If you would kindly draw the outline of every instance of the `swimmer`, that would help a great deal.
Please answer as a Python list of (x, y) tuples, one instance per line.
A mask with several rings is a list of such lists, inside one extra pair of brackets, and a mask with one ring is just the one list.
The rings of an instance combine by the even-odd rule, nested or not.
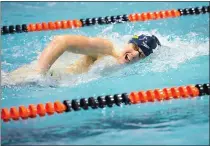
[[(115, 48), (115, 44), (110, 41), (106, 39), (98, 38), (93, 38), (84, 36), (76, 35), (65, 35), (55, 36), (54, 38), (43, 51), (40, 56), (34, 68), (29, 70), (26, 66), (18, 69), (10, 73), (10, 76), (15, 78), (22, 74), (32, 75), (39, 74), (46, 74), (58, 58), (65, 52), (69, 52), (83, 55), (79, 60), (69, 66), (63, 71), (67, 73), (78, 74), (83, 73), (88, 71), (91, 65), (92, 65), (100, 59), (101, 57), (109, 55), (115, 58), (119, 64), (125, 64), (137, 61), (146, 57), (150, 55), (156, 47), (161, 45), (157, 37), (153, 35), (151, 36), (142, 34), (140, 35), (134, 35), (125, 45), (123, 49), (119, 50)], [(72, 58), (67, 58), (70, 59)]]

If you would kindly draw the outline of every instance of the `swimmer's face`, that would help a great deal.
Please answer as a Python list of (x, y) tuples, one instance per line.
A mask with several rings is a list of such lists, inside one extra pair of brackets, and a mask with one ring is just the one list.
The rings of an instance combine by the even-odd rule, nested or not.
[(136, 45), (132, 43), (130, 43), (126, 45), (121, 53), (120, 57), (119, 58), (119, 62), (122, 64), (126, 63), (133, 62), (137, 61), (145, 57), (145, 56), (142, 50)]

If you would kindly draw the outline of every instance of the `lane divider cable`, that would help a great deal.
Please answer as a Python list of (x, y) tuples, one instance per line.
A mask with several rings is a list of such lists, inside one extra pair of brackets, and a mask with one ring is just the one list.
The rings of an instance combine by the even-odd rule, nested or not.
[(60, 114), (69, 112), (74, 111), (87, 110), (91, 108), (94, 109), (98, 109), (106, 107), (110, 107), (110, 109), (114, 105), (120, 106), (122, 104), (126, 105), (137, 104), (142, 104), (148, 102), (157, 102), (174, 99), (183, 99), (196, 97), (206, 95), (210, 95), (210, 87), (209, 83), (207, 84), (200, 84), (184, 86), (167, 88), (150, 90), (144, 91), (136, 91), (129, 93), (116, 94), (114, 95), (98, 96), (97, 98), (91, 97), (87, 98), (83, 98), (79, 100), (77, 99), (68, 100), (64, 100), (63, 102), (58, 101), (45, 103), (40, 103), (36, 105), (32, 104), (28, 105), (28, 107), (21, 105), (18, 107), (2, 108), (1, 111), (1, 119), (5, 122), (11, 121), (12, 120), (16, 121), (21, 119), (25, 120), (31, 118), (36, 118), (39, 114), (39, 117), (43, 117), (47, 115), (52, 115), (56, 113)]
[(14, 25), (4, 26), (1, 29), (1, 34), (3, 35), (8, 34), (12, 34), (26, 32), (49, 31), (57, 30), (62, 29), (72, 29), (95, 25), (98, 24), (100, 25), (107, 24), (119, 23), (130, 22), (144, 21), (153, 20), (163, 19), (180, 17), (181, 16), (194, 15), (205, 14), (210, 12), (210, 6), (201, 6), (203, 7), (188, 8), (182, 9), (164, 10), (153, 12), (149, 12), (137, 13), (120, 15), (114, 16), (110, 16), (94, 18), (80, 19), (79, 21), (78, 19), (72, 20), (64, 20), (52, 22), (31, 23), (29, 24)]

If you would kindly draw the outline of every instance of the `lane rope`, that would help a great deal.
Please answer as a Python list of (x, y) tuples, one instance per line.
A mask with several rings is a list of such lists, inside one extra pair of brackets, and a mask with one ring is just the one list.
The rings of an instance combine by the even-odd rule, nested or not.
[(120, 15), (114, 16), (110, 16), (94, 18), (80, 19), (79, 21), (78, 19), (72, 20), (66, 20), (51, 22), (32, 23), (28, 24), (15, 25), (3, 26), (1, 29), (1, 34), (3, 35), (7, 34), (11, 34), (27, 32), (46, 31), (50, 31), (62, 29), (72, 29), (99, 24), (99, 25), (117, 23), (132, 22), (141, 21), (156, 20), (161, 19), (174, 18), (182, 16), (192, 15), (205, 14), (210, 12), (210, 6), (203, 6), (201, 7), (189, 8), (181, 9), (175, 10), (177, 9), (169, 10), (164, 10), (153, 12), (149, 12), (137, 13)]
[(210, 95), (210, 87), (209, 83), (205, 84), (200, 84), (183, 86), (151, 90), (126, 93), (111, 95), (99, 96), (96, 98), (92, 97), (79, 99), (65, 100), (62, 102), (58, 101), (45, 103), (40, 103), (36, 105), (32, 104), (28, 105), (28, 107), (21, 105), (18, 107), (2, 108), (1, 111), (1, 118), (5, 123), (12, 120), (16, 121), (21, 119), (26, 120), (30, 118), (34, 118), (38, 117), (43, 117), (47, 115), (52, 115), (56, 113), (60, 114), (69, 112), (74, 111), (87, 110), (91, 108), (94, 109), (98, 109), (106, 107), (113, 107), (113, 105), (121, 106), (121, 104), (127, 105), (144, 103), (149, 102), (157, 102), (174, 99), (183, 99), (196, 97), (206, 95)]

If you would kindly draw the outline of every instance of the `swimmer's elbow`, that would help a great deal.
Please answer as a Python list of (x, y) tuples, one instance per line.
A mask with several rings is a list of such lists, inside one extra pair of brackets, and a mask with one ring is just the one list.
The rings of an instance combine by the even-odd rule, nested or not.
[(55, 35), (52, 41), (58, 44), (65, 44), (66, 40), (66, 37), (63, 35), (57, 35), (56, 37)]
[(54, 41), (58, 43), (68, 45), (68, 46), (73, 44), (76, 43), (81, 42), (79, 41), (83, 38), (81, 36), (77, 35), (57, 35), (53, 38), (53, 42)]
[(60, 47), (61, 48), (65, 49), (62, 51), (65, 51), (70, 48), (78, 49), (85, 48), (90, 48), (95, 46), (93, 45), (97, 43), (95, 41), (91, 41), (92, 39), (88, 37), (79, 35), (58, 35), (56, 36), (55, 36), (53, 40), (55, 42), (55, 46), (56, 44), (58, 45), (59, 43)]
[(59, 48), (60, 51), (60, 49), (64, 51), (68, 48), (68, 38), (64, 35), (58, 35), (54, 37), (52, 41), (54, 45), (52, 45), (56, 48)]

